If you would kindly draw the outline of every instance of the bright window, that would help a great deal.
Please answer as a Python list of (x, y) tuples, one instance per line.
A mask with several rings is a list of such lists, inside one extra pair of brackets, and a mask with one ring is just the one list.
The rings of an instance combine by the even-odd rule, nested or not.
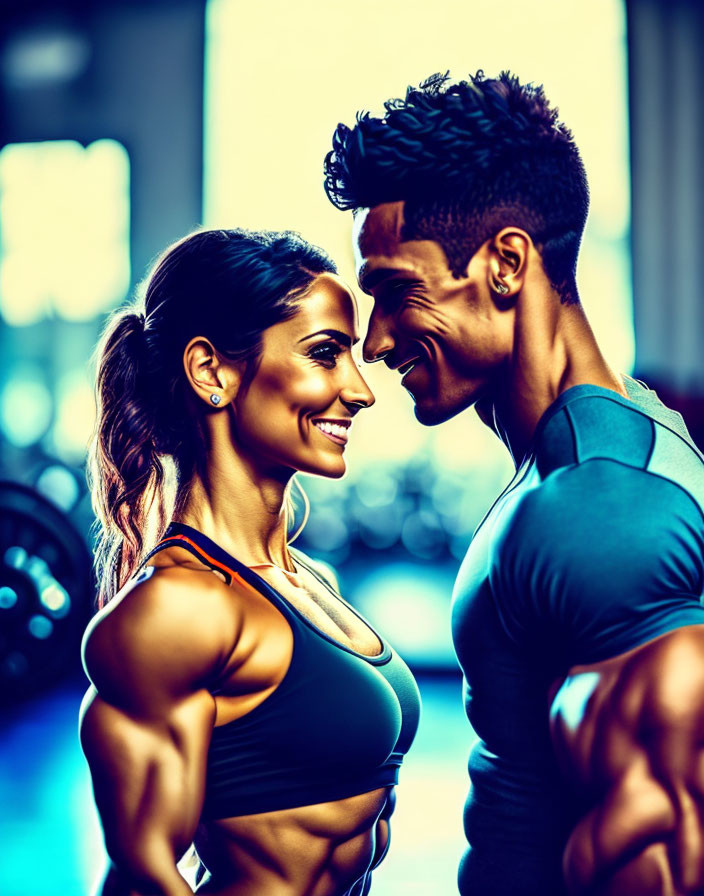
[(111, 139), (100, 139), (85, 147), (74, 141), (55, 141), (6, 145), (0, 152), (0, 312), (6, 323), (17, 326), (35, 323), (53, 314), (72, 321), (90, 320), (124, 299), (130, 284), (129, 232), (130, 228), (129, 160), (124, 146)]
[[(329, 149), (332, 132), (339, 120), (351, 124), (359, 108), (380, 112), (385, 98), (401, 96), (407, 87), (440, 70), (460, 79), (480, 68), (491, 76), (508, 67), (524, 81), (540, 82), (574, 134), (585, 161), (591, 187), (591, 210), (578, 274), (582, 299), (604, 352), (616, 369), (630, 373), (634, 356), (629, 248), (629, 189), (626, 22), (623, 0), (545, 0), (539, 3), (507, 0), (498, 7), (494, 0), (441, 0), (430, 5), (424, 0), (360, 0), (322, 5), (316, 0), (274, 0), (245, 4), (235, 0), (209, 0), (207, 10), (205, 157), (205, 223), (210, 225), (294, 229), (329, 251), (352, 284), (351, 217), (329, 205), (322, 188), (322, 159)], [(374, 419), (375, 438), (369, 440), (368, 451), (392, 445), (396, 458), (413, 456), (423, 438), (411, 415), (389, 410), (404, 403), (395, 380), (387, 403), (383, 376), (375, 372), (370, 378), (380, 400), (366, 419)]]

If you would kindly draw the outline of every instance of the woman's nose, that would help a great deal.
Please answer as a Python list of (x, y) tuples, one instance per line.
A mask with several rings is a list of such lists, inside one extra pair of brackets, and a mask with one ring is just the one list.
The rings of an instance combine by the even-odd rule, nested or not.
[(340, 395), (340, 399), (345, 405), (359, 409), (371, 407), (375, 402), (375, 396), (374, 396), (357, 366), (353, 364), (353, 374), (341, 390)]

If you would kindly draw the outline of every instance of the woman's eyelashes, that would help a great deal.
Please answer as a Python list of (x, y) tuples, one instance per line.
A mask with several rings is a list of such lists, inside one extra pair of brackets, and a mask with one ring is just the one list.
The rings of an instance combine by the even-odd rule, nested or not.
[(320, 343), (312, 347), (307, 353), (309, 357), (326, 367), (331, 368), (336, 365), (338, 358), (344, 348), (335, 342)]

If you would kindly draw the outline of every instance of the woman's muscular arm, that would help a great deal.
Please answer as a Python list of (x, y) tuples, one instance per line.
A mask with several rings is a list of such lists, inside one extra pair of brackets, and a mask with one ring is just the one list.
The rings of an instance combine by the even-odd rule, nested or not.
[(88, 630), (84, 644), (84, 665), (93, 685), (85, 697), (81, 715), (81, 742), (90, 767), (96, 800), (112, 865), (102, 891), (105, 896), (179, 896), (192, 892), (175, 865), (191, 842), (199, 819), (203, 799), (207, 751), (215, 715), (214, 700), (204, 685), (217, 677), (236, 641), (238, 621), (231, 595), (212, 575), (169, 569), (134, 588), (97, 617)]
[(568, 779), (573, 782), (589, 809), (573, 829), (564, 853), (563, 866), (569, 893), (575, 896), (683, 896), (704, 891), (704, 625), (679, 628), (620, 656), (598, 664), (572, 669), (551, 703), (551, 731), (556, 750)]

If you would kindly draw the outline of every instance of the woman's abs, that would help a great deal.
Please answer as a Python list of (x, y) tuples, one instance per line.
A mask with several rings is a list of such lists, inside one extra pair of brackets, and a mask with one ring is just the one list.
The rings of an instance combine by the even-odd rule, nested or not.
[(365, 878), (385, 855), (389, 839), (389, 819), (395, 803), (393, 788), (385, 788), (330, 803), (208, 822), (200, 826), (194, 842), (199, 856), (211, 876), (197, 889), (197, 893), (221, 896), (334, 896), (362, 896), (366, 891)]

